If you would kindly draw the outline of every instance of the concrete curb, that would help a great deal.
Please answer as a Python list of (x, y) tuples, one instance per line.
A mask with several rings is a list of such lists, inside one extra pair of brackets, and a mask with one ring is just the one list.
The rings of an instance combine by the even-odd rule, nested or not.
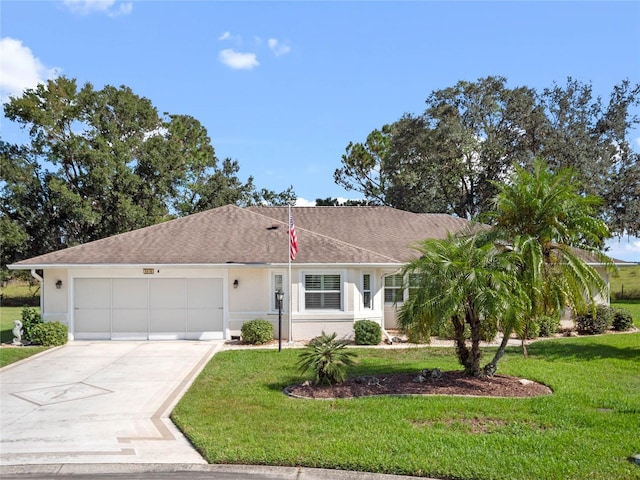
[(195, 472), (217, 474), (231, 474), (236, 475), (240, 478), (251, 478), (291, 480), (409, 480), (413, 479), (430, 480), (424, 477), (413, 477), (398, 475), (298, 467), (283, 467), (252, 465), (229, 465), (219, 464), (213, 465), (191, 464), (51, 464), (49, 465), (30, 465), (0, 466), (0, 476), (34, 475), (52, 477), (62, 477), (76, 475), (110, 475), (157, 473), (182, 473)]

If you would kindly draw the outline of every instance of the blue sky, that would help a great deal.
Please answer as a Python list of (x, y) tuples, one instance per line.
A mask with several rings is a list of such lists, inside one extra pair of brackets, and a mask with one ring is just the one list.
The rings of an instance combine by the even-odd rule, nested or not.
[[(624, 79), (640, 83), (640, 2), (458, 2), (276, 2), (148, 1), (86, 0), (37, 2), (2, 0), (1, 8), (0, 97), (4, 99), (59, 73), (95, 85), (126, 85), (139, 95), (149, 98), (160, 112), (192, 115), (206, 126), (219, 159), (230, 157), (240, 162), (240, 177), (254, 176), (256, 187), (282, 191), (292, 184), (302, 204), (326, 197), (358, 198), (335, 184), (332, 176), (349, 141), (362, 142), (370, 131), (398, 119), (404, 112), (422, 113), (425, 99), (432, 91), (493, 74), (506, 77), (510, 86), (529, 86), (540, 90), (570, 77), (591, 83), (595, 92), (607, 98), (614, 85)], [(640, 262), (640, 239), (614, 241), (612, 255)], [(21, 138), (17, 127), (2, 119), (2, 137), (10, 142)], [(635, 142), (635, 148), (640, 148), (640, 131)]]

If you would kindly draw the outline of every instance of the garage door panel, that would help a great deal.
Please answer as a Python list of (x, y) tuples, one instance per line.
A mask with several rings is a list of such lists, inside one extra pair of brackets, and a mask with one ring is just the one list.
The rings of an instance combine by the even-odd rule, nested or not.
[(223, 331), (223, 321), (222, 310), (217, 309), (189, 309), (188, 316), (187, 328), (189, 332), (202, 331)]
[(149, 303), (152, 308), (186, 308), (186, 284), (185, 279), (152, 279), (149, 284)]
[(111, 313), (110, 309), (76, 309), (75, 314), (75, 327), (76, 333), (102, 333), (108, 336), (111, 330)]
[(216, 308), (222, 305), (222, 280), (217, 278), (207, 279), (188, 279), (188, 308)]
[(200, 340), (204, 341), (215, 340), (220, 340), (224, 339), (224, 335), (223, 331), (203, 331), (201, 332), (187, 332), (186, 339), (189, 340)]
[(112, 323), (113, 327), (112, 329), (114, 333), (121, 332), (145, 332), (145, 337), (148, 330), (148, 312), (146, 308), (144, 309), (113, 309)]
[(74, 334), (77, 339), (133, 339), (137, 340), (154, 339), (222, 339), (224, 330), (222, 278), (197, 278), (109, 278), (105, 279), (77, 279), (74, 283)]
[(150, 312), (150, 332), (185, 332), (186, 316), (185, 310), (165, 309), (161, 310), (153, 309)]
[(113, 279), (113, 309), (147, 309), (148, 303), (148, 281), (145, 279)]
[(110, 308), (111, 302), (111, 279), (82, 278), (74, 281), (75, 286), (74, 305), (76, 309), (93, 309)]

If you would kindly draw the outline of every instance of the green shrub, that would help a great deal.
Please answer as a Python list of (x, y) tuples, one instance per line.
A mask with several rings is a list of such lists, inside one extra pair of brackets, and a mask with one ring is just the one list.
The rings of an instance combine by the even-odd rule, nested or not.
[(43, 322), (41, 314), (33, 308), (24, 307), (21, 313), (23, 328), (23, 340), (33, 342), (33, 331), (36, 326), (43, 324)]
[(631, 313), (627, 310), (623, 308), (614, 308), (613, 313), (613, 318), (612, 325), (614, 330), (619, 331), (624, 331), (630, 329), (633, 325), (633, 319)]
[(254, 319), (243, 324), (241, 328), (241, 338), (244, 343), (257, 345), (266, 343), (274, 339), (274, 332), (273, 325), (269, 321), (262, 319)]
[(493, 342), (497, 334), (498, 330), (497, 324), (484, 322), (481, 326), (480, 333), (482, 341), (487, 342)]
[(539, 337), (547, 337), (552, 336), (558, 332), (560, 327), (560, 321), (558, 318), (547, 316), (542, 316), (537, 318), (537, 323), (539, 327)]
[(604, 305), (598, 305), (595, 310), (595, 316), (593, 311), (584, 312), (576, 317), (576, 328), (579, 334), (590, 335), (603, 333), (610, 327), (613, 321), (613, 310), (610, 306)]
[[(455, 333), (452, 321), (446, 321), (436, 326), (433, 332), (434, 336), (445, 339), (452, 340), (455, 338)], [(480, 333), (481, 337), (481, 341), (490, 342), (494, 340), (497, 334), (497, 324), (485, 322), (481, 326)], [(464, 336), (466, 340), (471, 338), (471, 333), (469, 325), (465, 324)], [(412, 342), (416, 344), (421, 342)]]
[(451, 321), (446, 321), (434, 326), (433, 335), (440, 338), (447, 339), (454, 339), (454, 330), (453, 325)]
[(369, 320), (359, 320), (354, 323), (355, 343), (359, 345), (376, 345), (380, 343), (382, 338), (381, 326), (377, 323)]
[(55, 346), (64, 345), (68, 339), (68, 327), (57, 321), (55, 322), (47, 322), (38, 324), (34, 326), (31, 332), (31, 341), (33, 344), (47, 346)]
[(533, 318), (528, 318), (525, 323), (522, 331), (517, 333), (517, 338), (522, 339), (523, 337), (527, 340), (537, 339), (540, 335), (540, 326), (537, 320)]
[(313, 339), (299, 356), (298, 367), (304, 373), (308, 371), (312, 371), (314, 375), (314, 383), (319, 384), (330, 385), (336, 383), (340, 383), (344, 381), (346, 377), (346, 368), (354, 363), (352, 359), (355, 353), (346, 350), (347, 342), (343, 340), (336, 340), (337, 334), (328, 335), (322, 332), (322, 335)]
[(425, 344), (429, 343), (432, 334), (438, 335), (440, 329), (444, 330), (444, 327), (434, 327), (439, 330), (437, 330), (432, 333), (431, 327), (427, 325), (426, 322), (415, 322), (404, 330), (407, 336), (409, 342), (415, 344)]

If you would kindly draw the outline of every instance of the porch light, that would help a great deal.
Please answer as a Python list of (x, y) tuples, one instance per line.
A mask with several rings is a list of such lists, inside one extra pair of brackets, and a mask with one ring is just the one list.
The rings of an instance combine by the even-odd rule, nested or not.
[(56, 288), (57, 289), (61, 289), (62, 287), (62, 280), (58, 279), (60, 280), (57, 280), (55, 284)]
[(235, 279), (233, 283), (233, 288), (236, 289), (238, 288), (239, 284), (239, 280), (237, 279)]

